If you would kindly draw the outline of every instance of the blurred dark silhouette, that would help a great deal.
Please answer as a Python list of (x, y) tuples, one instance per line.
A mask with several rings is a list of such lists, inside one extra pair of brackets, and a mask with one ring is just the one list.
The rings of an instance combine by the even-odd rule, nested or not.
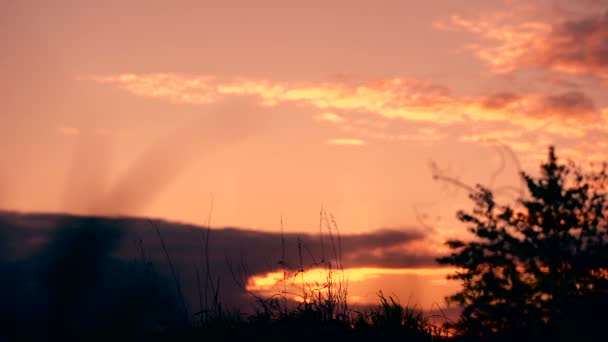
[[(156, 274), (145, 260), (130, 262), (120, 260), (111, 254), (121, 241), (121, 231), (112, 221), (94, 218), (65, 218), (58, 221), (48, 234), (39, 234), (35, 231), (8, 230), (15, 226), (9, 222), (0, 222), (0, 239), (5, 245), (0, 247), (0, 276), (2, 280), (0, 284), (0, 340), (75, 339), (93, 340), (108, 338), (124, 338), (136, 340), (145, 336), (155, 329), (175, 324), (177, 315), (176, 300), (166, 279)], [(26, 256), (16, 257), (7, 242), (13, 241), (30, 242), (42, 239), (39, 250), (28, 251)], [(30, 234), (22, 239), (7, 239), (8, 234)]]
[[(141, 218), (117, 217), (96, 217), (59, 214), (0, 212), (0, 341), (54, 339), (80, 340), (103, 339), (133, 340), (176, 339), (179, 334), (199, 334), (198, 328), (205, 324), (199, 333), (208, 337), (208, 326), (217, 326), (223, 333), (239, 325), (239, 336), (246, 337), (253, 331), (265, 332), (276, 328), (285, 332), (294, 324), (299, 324), (300, 314), (316, 320), (302, 322), (310, 325), (321, 324), (316, 315), (326, 311), (309, 311), (288, 313), (288, 321), (275, 322), (264, 315), (255, 315), (267, 303), (264, 298), (254, 296), (246, 287), (250, 277), (286, 269), (294, 274), (304, 267), (315, 267), (324, 262), (336, 263), (334, 252), (343, 257), (345, 267), (425, 267), (434, 265), (434, 256), (407, 251), (393, 252), (373, 256), (372, 250), (392, 250), (394, 246), (418, 242), (425, 238), (425, 233), (409, 229), (385, 229), (367, 233), (340, 235), (340, 250), (334, 250), (335, 235), (321, 240), (318, 235), (261, 231), (235, 228), (212, 229), (209, 253), (205, 253), (207, 227)], [(205, 281), (209, 277), (215, 281), (221, 310), (213, 310), (214, 289), (206, 290)], [(235, 282), (232, 266), (244, 266), (242, 282)], [(321, 309), (335, 309), (333, 297), (319, 302)], [(290, 308), (296, 308), (301, 304), (288, 298)], [(341, 329), (350, 326), (346, 320), (340, 323)], [(246, 320), (251, 314), (256, 323)], [(282, 305), (280, 315), (286, 315)]]
[(472, 211), (458, 211), (458, 218), (467, 225), (476, 238), (471, 241), (451, 240), (446, 243), (454, 252), (437, 260), (442, 264), (449, 264), (463, 269), (448, 278), (462, 280), (463, 289), (447, 300), (463, 305), (463, 311), (457, 328), (468, 336), (496, 337), (501, 336), (509, 338), (535, 336), (569, 338), (591, 337), (596, 332), (601, 331), (608, 303), (608, 226), (606, 222), (608, 181), (606, 166), (583, 169), (571, 162), (564, 164), (559, 162), (553, 147), (548, 152), (548, 160), (541, 165), (541, 173), (537, 178), (523, 171), (521, 175), (528, 191), (518, 198), (514, 205), (501, 205), (495, 202), (492, 190), (478, 185), (470, 195), (475, 204)]

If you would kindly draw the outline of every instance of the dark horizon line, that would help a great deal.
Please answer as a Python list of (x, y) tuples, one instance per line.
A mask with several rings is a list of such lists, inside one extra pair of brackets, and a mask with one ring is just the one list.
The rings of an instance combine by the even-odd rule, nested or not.
[[(157, 216), (147, 216), (124, 214), (83, 214), (60, 211), (27, 211), (12, 209), (5, 209), (0, 207), (0, 216), (8, 215), (36, 217), (59, 217), (81, 219), (122, 220), (147, 221), (145, 220), (166, 224), (175, 227), (221, 230), (253, 231), (254, 232), (276, 234), (281, 232), (277, 230), (253, 228), (245, 226), (227, 225), (210, 225)], [(380, 232), (398, 232), (406, 230), (413, 230), (419, 233), (424, 229), (406, 226), (398, 227), (384, 227), (374, 228), (361, 232), (356, 232), (338, 233), (341, 235), (354, 236)], [(286, 236), (295, 234), (313, 236), (319, 235), (319, 226), (314, 227), (315, 232), (302, 230), (290, 231), (285, 232)]]

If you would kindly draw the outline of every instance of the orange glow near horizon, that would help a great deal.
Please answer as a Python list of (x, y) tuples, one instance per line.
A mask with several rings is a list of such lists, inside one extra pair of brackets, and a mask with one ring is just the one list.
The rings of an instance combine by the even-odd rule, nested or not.
[[(349, 283), (363, 281), (372, 278), (376, 278), (381, 275), (407, 275), (430, 276), (444, 276), (458, 271), (458, 269), (450, 267), (438, 268), (375, 268), (366, 267), (362, 268), (349, 268), (342, 271), (338, 270), (331, 270), (334, 277), (342, 278), (342, 272), (344, 279), (348, 279)], [(255, 276), (250, 279), (247, 289), (251, 291), (266, 290), (274, 286), (283, 279), (284, 275), (283, 271), (269, 272), (263, 276)], [(306, 283), (323, 283), (327, 281), (328, 274), (328, 270), (321, 268), (313, 268), (315, 269), (306, 270), (303, 275)], [(297, 274), (298, 279), (294, 279), (294, 282), (299, 282), (301, 275)]]
[[(374, 290), (381, 290), (385, 293), (394, 295), (398, 293), (404, 296), (400, 288), (407, 288), (403, 281), (395, 281), (392, 276), (397, 276), (397, 279), (405, 279), (401, 276), (412, 276), (425, 284), (423, 291), (427, 291), (432, 296), (444, 296), (453, 291), (456, 283), (447, 281), (446, 276), (459, 270), (451, 267), (431, 268), (378, 268), (365, 267), (361, 268), (350, 268), (342, 270), (328, 270), (321, 268), (317, 268), (298, 273), (278, 271), (251, 277), (245, 289), (259, 294), (271, 296), (286, 290), (289, 298), (298, 301), (302, 301), (304, 297), (302, 292), (303, 286), (309, 297), (312, 289), (327, 293), (326, 285), (331, 282), (335, 290), (340, 286), (348, 287), (348, 300), (360, 304), (377, 304), (377, 295), (370, 296), (369, 289), (362, 292), (357, 283), (363, 284), (371, 280), (382, 280), (382, 287)], [(425, 306), (432, 303), (424, 303)]]

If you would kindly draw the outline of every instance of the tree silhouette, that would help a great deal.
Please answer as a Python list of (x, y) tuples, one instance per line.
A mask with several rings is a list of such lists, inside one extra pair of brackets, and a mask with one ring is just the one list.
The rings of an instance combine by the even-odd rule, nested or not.
[(606, 166), (585, 170), (571, 162), (563, 164), (558, 161), (554, 148), (550, 146), (547, 161), (541, 164), (541, 173), (537, 178), (525, 172), (520, 173), (528, 190), (511, 205), (499, 205), (491, 190), (478, 185), (469, 197), (475, 202), (472, 211), (458, 211), (458, 219), (466, 224), (475, 237), (472, 241), (451, 240), (446, 243), (453, 250), (450, 255), (438, 259), (439, 263), (456, 266), (461, 270), (447, 277), (462, 281), (463, 289), (447, 299), (464, 307), (457, 326), (464, 334), (484, 336), (500, 333), (567, 332), (584, 333), (593, 331), (603, 319), (603, 313), (608, 307), (608, 239), (607, 208), (608, 176)]

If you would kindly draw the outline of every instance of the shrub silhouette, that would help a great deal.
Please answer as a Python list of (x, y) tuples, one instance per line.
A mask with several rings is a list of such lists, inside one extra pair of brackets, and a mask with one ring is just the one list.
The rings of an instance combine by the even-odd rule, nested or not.
[(530, 336), (535, 333), (584, 334), (599, 330), (608, 302), (608, 226), (606, 221), (608, 180), (606, 166), (585, 170), (571, 162), (563, 164), (558, 161), (554, 148), (550, 146), (547, 161), (542, 163), (540, 176), (535, 177), (525, 172), (520, 173), (528, 192), (521, 195), (513, 205), (498, 205), (492, 191), (480, 185), (469, 196), (475, 202), (472, 211), (458, 211), (458, 219), (466, 224), (475, 237), (472, 241), (451, 240), (446, 243), (452, 250), (452, 254), (438, 259), (439, 263), (452, 265), (462, 269), (447, 278), (462, 280), (463, 289), (447, 299), (464, 306), (457, 328), (468, 336), (494, 336), (498, 333), (511, 335), (516, 334)]

